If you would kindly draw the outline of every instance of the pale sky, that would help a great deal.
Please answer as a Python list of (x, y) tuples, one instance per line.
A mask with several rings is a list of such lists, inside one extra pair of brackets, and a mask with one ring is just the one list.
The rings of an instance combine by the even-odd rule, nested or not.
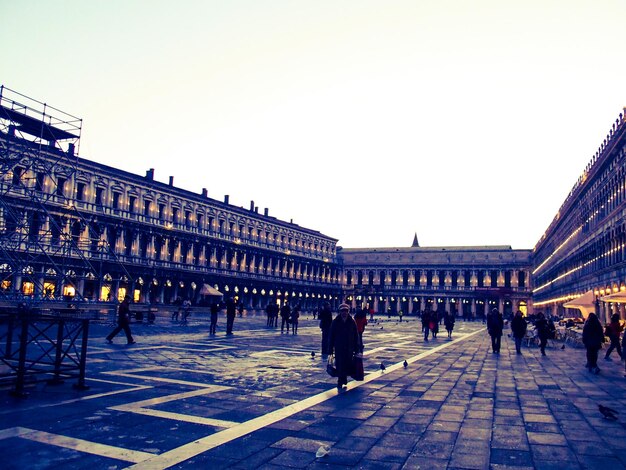
[(167, 183), (171, 174), (176, 186), (198, 193), (206, 187), (210, 197), (248, 208), (251, 200), (275, 217), (333, 236), (342, 247), (407, 247), (416, 232), (421, 246), (492, 245), (533, 248), (626, 104), (626, 61), (624, 55), (626, 1), (527, 0), (286, 1), (82, 1), (0, 0), (0, 84), (84, 119), (79, 156), (141, 175), (154, 167), (156, 180)]

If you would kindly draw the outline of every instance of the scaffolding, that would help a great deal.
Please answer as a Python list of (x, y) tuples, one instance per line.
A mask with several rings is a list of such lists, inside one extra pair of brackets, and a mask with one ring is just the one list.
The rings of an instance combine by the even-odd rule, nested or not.
[[(78, 156), (82, 125), (81, 119), (19, 93), (4, 86), (0, 86), (0, 299), (14, 300), (18, 298), (27, 303), (42, 299), (58, 299), (71, 296), (81, 300), (80, 291), (76, 285), (81, 276), (95, 276), (96, 271), (92, 265), (94, 250), (112, 260), (115, 256), (106, 239), (98, 236), (98, 228), (93, 216), (81, 213), (76, 203), (75, 176), (78, 170)], [(21, 285), (10, 285), (18, 278)], [(90, 234), (85, 241), (84, 233)], [(51, 278), (55, 282), (45, 282)]]

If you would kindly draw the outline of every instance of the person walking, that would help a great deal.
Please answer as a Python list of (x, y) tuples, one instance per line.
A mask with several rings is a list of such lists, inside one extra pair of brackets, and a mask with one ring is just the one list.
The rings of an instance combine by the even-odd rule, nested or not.
[(455, 323), (455, 317), (454, 312), (452, 312), (448, 313), (447, 310), (444, 315), (444, 325), (446, 329), (448, 334), (448, 338), (451, 339)]
[(352, 373), (354, 357), (359, 351), (359, 342), (357, 328), (355, 321), (349, 314), (350, 307), (346, 303), (339, 305), (339, 314), (332, 322), (330, 330), (330, 347), (329, 352), (335, 355), (335, 366), (337, 370), (338, 376), (337, 388), (340, 393), (343, 389), (347, 384), (347, 376)]
[(178, 322), (180, 313), (181, 313), (182, 307), (183, 302), (181, 297), (177, 296), (174, 302), (175, 309), (174, 310), (171, 319), (173, 323), (175, 321)]
[(422, 324), (422, 331), (424, 335), (424, 340), (425, 342), (429, 341), (430, 323), (431, 311), (427, 310), (423, 312), (421, 320)]
[(521, 345), (524, 338), (526, 334), (527, 328), (527, 323), (520, 310), (518, 310), (515, 314), (511, 322), (511, 329), (515, 343), (516, 353), (521, 355)]
[(361, 354), (364, 350), (363, 335), (365, 327), (368, 323), (367, 318), (367, 310), (358, 308), (356, 312), (354, 319), (357, 326), (357, 330), (359, 338), (359, 347)]
[(430, 321), (429, 325), (431, 332), (432, 338), (435, 340), (439, 331), (440, 315), (437, 309), (436, 311), (432, 311), (430, 314)]
[(281, 335), (284, 331), (285, 325), (287, 330), (287, 334), (289, 334), (289, 323), (291, 314), (291, 310), (288, 304), (287, 305), (286, 301), (280, 309), (281, 323)]
[(322, 331), (321, 346), (321, 350), (322, 356), (328, 355), (329, 351), (330, 329), (333, 320), (331, 308), (329, 303), (325, 302), (323, 306), (319, 312), (319, 326)]
[(213, 302), (210, 307), (210, 335), (215, 335), (216, 333), (216, 328), (218, 319), (218, 315), (220, 308), (220, 306), (218, 302)]
[(273, 308), (275, 305), (273, 301), (270, 301), (267, 305), (265, 309), (265, 311), (267, 315), (267, 319), (266, 326), (269, 327), (273, 326)]
[(292, 310), (290, 315), (290, 319), (292, 330), (292, 334), (297, 334), (299, 318), (301, 309), (300, 304), (296, 304)]
[(622, 360), (624, 354), (620, 345), (620, 335), (624, 328), (621, 323), (619, 314), (616, 313), (611, 316), (611, 320), (609, 324), (605, 328), (605, 335), (610, 339), (610, 345), (606, 352), (605, 356), (605, 360), (609, 361), (611, 360), (610, 355), (614, 349), (617, 351), (618, 355)]
[(604, 334), (601, 323), (595, 313), (591, 312), (588, 316), (583, 327), (582, 338), (583, 343), (586, 349), (587, 357), (587, 362), (586, 366), (590, 372), (597, 374), (601, 371), (597, 365), (598, 353), (601, 348), (604, 341)]
[(488, 332), (491, 338), (492, 348), (492, 353), (496, 354), (500, 354), (501, 343), (501, 339), (503, 332), (504, 323), (502, 315), (495, 307), (487, 316), (487, 326)]
[(187, 324), (187, 319), (190, 314), (191, 310), (191, 302), (188, 297), (183, 301), (182, 306), (182, 315), (181, 322), (182, 326)]
[(233, 335), (233, 330), (234, 322), (236, 315), (236, 303), (233, 298), (229, 298), (226, 302), (226, 314), (227, 318), (226, 335)]
[(547, 344), (547, 342), (550, 336), (550, 331), (549, 324), (542, 312), (539, 312), (535, 321), (535, 327), (540, 343), (540, 347), (541, 355), (544, 356), (546, 355), (545, 351)]
[(120, 304), (118, 308), (117, 326), (106, 338), (107, 342), (111, 344), (114, 337), (122, 330), (124, 330), (127, 340), (127, 345), (136, 344), (132, 336), (130, 328), (130, 317), (131, 313), (129, 307), (131, 299), (129, 295), (126, 295), (123, 300)]

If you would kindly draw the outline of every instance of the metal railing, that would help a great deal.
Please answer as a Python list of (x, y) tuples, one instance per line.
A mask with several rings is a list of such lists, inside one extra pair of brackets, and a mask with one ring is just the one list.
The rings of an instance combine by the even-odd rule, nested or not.
[(7, 382), (14, 382), (13, 396), (26, 397), (25, 386), (30, 383), (46, 381), (50, 384), (59, 384), (68, 378), (77, 377), (78, 381), (73, 387), (83, 390), (88, 388), (85, 383), (85, 371), (89, 323), (88, 319), (34, 315), (23, 312), (0, 315), (0, 362), (3, 366), (0, 370), (0, 384)]

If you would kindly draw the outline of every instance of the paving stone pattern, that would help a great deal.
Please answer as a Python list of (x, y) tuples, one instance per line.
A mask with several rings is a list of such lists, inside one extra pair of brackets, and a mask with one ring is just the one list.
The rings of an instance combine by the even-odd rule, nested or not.
[[(127, 347), (122, 334), (110, 345), (103, 339), (112, 326), (95, 324), (90, 327), (87, 380), (89, 391), (74, 391), (71, 381), (55, 386), (40, 383), (30, 386), (28, 398), (11, 397), (8, 388), (0, 389), (0, 469), (232, 468), (236, 469), (341, 468), (376, 469), (560, 469), (626, 469), (626, 410), (626, 382), (623, 361), (601, 361), (602, 373), (593, 376), (584, 367), (585, 351), (554, 342), (543, 358), (536, 348), (526, 348), (517, 356), (511, 339), (504, 337), (501, 355), (493, 354), (483, 323), (458, 322), (451, 342), (443, 331), (436, 340), (422, 342), (419, 322), (412, 317), (402, 323), (384, 318), (368, 326), (364, 337), (366, 380), (348, 383), (348, 390), (338, 394), (319, 351), (320, 331), (315, 320), (302, 316), (298, 335), (281, 334), (279, 329), (265, 328), (265, 316), (249, 315), (235, 319), (235, 335), (208, 336), (208, 317), (194, 314), (186, 326), (159, 317), (155, 325), (135, 324), (132, 331), (138, 343)], [(597, 410), (600, 403), (620, 411), (617, 422), (605, 419)], [(315, 455), (322, 445), (329, 450), (322, 458)], [(388, 367), (380, 372), (381, 361)]]

